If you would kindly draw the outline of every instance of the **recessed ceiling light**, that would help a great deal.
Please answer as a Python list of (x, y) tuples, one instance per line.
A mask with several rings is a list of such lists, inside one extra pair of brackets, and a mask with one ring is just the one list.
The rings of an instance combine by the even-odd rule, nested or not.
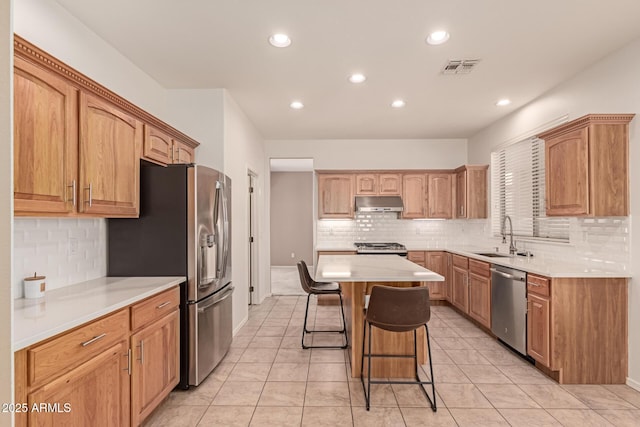
[(394, 100), (391, 105), (394, 108), (401, 108), (405, 106), (406, 104), (404, 100), (398, 99), (396, 100)]
[(433, 32), (427, 37), (426, 42), (431, 45), (437, 45), (445, 43), (449, 38), (450, 37), (449, 33), (443, 30), (439, 30), (434, 32)]
[(273, 35), (269, 37), (269, 42), (272, 46), (277, 47), (288, 47), (291, 43), (292, 42), (288, 35), (282, 33), (278, 33)]
[(365, 81), (366, 79), (366, 78), (363, 74), (357, 73), (355, 74), (354, 74), (349, 77), (349, 81), (353, 83), (361, 83)]
[(292, 109), (296, 109), (298, 110), (303, 108), (304, 106), (304, 104), (302, 102), (298, 101), (294, 101), (292, 102), (291, 102), (290, 106)]
[(505, 98), (506, 99), (501, 99), (496, 102), (496, 106), (506, 106), (510, 104), (511, 102), (510, 100)]

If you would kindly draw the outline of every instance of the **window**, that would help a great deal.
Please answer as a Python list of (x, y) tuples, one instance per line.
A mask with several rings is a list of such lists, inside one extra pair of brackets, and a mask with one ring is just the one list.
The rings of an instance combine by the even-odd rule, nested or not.
[(538, 138), (530, 138), (508, 146), (492, 153), (491, 163), (492, 177), (492, 233), (500, 236), (502, 221), (505, 215), (509, 215), (512, 221), (514, 236), (522, 237), (548, 239), (563, 241), (569, 241), (569, 218), (545, 217), (545, 164), (544, 141)]

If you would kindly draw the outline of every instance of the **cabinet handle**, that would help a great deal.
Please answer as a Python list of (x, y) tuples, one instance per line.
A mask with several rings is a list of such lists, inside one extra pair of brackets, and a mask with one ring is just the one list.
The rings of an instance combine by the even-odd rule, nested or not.
[(131, 361), (131, 349), (129, 348), (128, 347), (126, 356), (127, 358), (127, 368), (123, 369), (127, 371), (128, 375), (131, 375), (131, 368), (132, 370)]
[(541, 287), (541, 285), (536, 283), (531, 282), (527, 282), (528, 285), (531, 286), (537, 287)]
[(89, 191), (89, 196), (87, 201), (84, 202), (87, 203), (88, 203), (89, 207), (92, 207), (92, 183), (90, 183), (88, 188), (86, 188), (84, 189)]
[(156, 309), (160, 309), (170, 304), (170, 301), (167, 301), (157, 306)]
[(140, 358), (138, 359), (140, 362), (140, 364), (144, 364), (144, 342), (145, 341), (141, 340), (139, 345), (140, 349)]
[(96, 336), (89, 340), (81, 343), (81, 347), (85, 347), (103, 338), (108, 334), (104, 333), (103, 334)]
[(77, 203), (76, 186), (76, 181), (75, 178), (72, 182), (72, 184), (67, 186), (67, 188), (71, 188), (72, 190), (72, 197), (73, 207), (76, 207)]
[(464, 206), (465, 205), (461, 206), (460, 211), (461, 211), (461, 215), (464, 216), (465, 214), (464, 212), (465, 208), (464, 210)]

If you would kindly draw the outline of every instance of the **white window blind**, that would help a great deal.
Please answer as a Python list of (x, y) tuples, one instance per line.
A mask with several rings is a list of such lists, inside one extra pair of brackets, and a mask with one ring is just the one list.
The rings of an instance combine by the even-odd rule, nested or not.
[(544, 141), (537, 138), (531, 138), (508, 146), (492, 153), (491, 165), (492, 173), (492, 231), (495, 236), (501, 234), (502, 221), (505, 215), (509, 215), (513, 224), (513, 236), (569, 241), (569, 218), (545, 217), (545, 188)]

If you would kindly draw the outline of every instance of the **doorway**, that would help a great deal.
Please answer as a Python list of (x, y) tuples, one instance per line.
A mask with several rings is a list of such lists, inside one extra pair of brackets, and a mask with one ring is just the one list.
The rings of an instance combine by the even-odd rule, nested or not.
[(257, 181), (257, 174), (250, 170), (248, 172), (248, 184), (249, 226), (249, 276), (248, 305), (253, 305), (256, 301), (256, 295), (255, 293), (258, 287), (258, 243), (257, 239), (258, 233), (258, 221), (256, 197)]
[(313, 173), (313, 159), (289, 158), (271, 158), (270, 163), (270, 248), (271, 295), (303, 295), (297, 268), (297, 262), (304, 259), (312, 271), (314, 262), (313, 255), (314, 227), (313, 202), (314, 198)]

